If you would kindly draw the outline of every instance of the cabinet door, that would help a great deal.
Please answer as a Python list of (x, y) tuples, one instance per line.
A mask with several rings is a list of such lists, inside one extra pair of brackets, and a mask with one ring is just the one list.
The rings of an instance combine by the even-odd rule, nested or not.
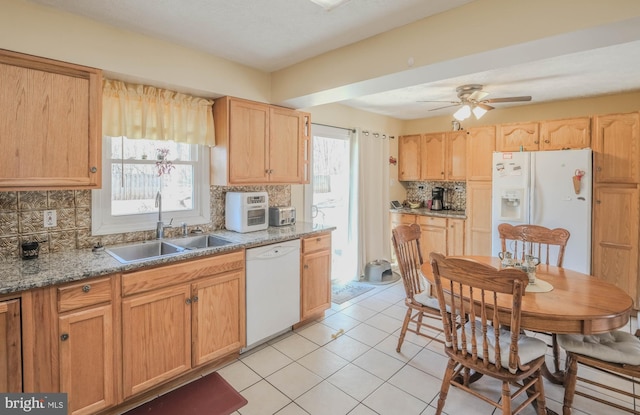
[(21, 325), (20, 300), (17, 299), (0, 302), (0, 391), (5, 392), (17, 393), (23, 391), (22, 382)]
[(398, 148), (398, 180), (403, 181), (413, 181), (420, 180), (421, 152), (420, 153), (421, 139), (421, 134), (399, 137)]
[(146, 390), (190, 369), (191, 365), (191, 310), (190, 285), (182, 285), (123, 299), (122, 304), (123, 387), (125, 399), (142, 391)]
[(308, 254), (303, 255), (301, 267), (301, 321), (315, 314), (330, 308), (331, 304), (331, 250), (323, 250)]
[(640, 118), (638, 113), (631, 113), (627, 114), (617, 114), (598, 116), (594, 117), (595, 133), (593, 143), (595, 166), (595, 183), (640, 183), (640, 173), (639, 168), (640, 156), (638, 147), (640, 138), (639, 130)]
[(446, 238), (447, 234), (447, 226), (446, 228), (447, 219), (445, 218), (422, 216), (418, 216), (417, 222), (420, 226), (421, 232), (420, 242), (423, 259), (425, 262), (429, 262), (429, 254), (432, 252), (439, 252), (446, 255), (447, 249), (447, 242)]
[(444, 180), (446, 167), (445, 162), (445, 134), (442, 133), (423, 134), (421, 150), (422, 154), (421, 159), (421, 180)]
[(445, 154), (446, 158), (446, 179), (454, 181), (462, 181), (466, 180), (466, 165), (467, 159), (466, 154), (466, 148), (467, 134), (465, 131), (447, 132), (446, 145), (446, 150)]
[(592, 273), (597, 277), (613, 284), (627, 292), (633, 297), (636, 308), (640, 303), (637, 283), (638, 275), (639, 221), (640, 214), (639, 193), (637, 185), (623, 185), (617, 186), (607, 185), (594, 187), (593, 234)]
[(111, 304), (75, 312), (65, 313), (59, 317), (59, 330), (60, 378), (61, 392), (68, 393), (69, 413), (73, 415), (93, 413), (115, 404), (115, 388), (114, 343), (112, 323), (113, 310)]
[(268, 159), (269, 109), (268, 105), (238, 100), (230, 100), (229, 117), (229, 159), (228, 163), (229, 175), (229, 182), (233, 184), (243, 184), (264, 183), (268, 182)]
[(495, 150), (495, 145), (496, 131), (495, 126), (489, 126), (485, 127), (469, 128), (466, 142), (467, 162), (467, 180), (472, 181), (477, 181), (492, 180), (492, 155)]
[(209, 278), (193, 284), (192, 309), (193, 344), (193, 367), (213, 360), (245, 346), (245, 293), (244, 274), (240, 271), (236, 271)]
[(100, 70), (0, 50), (0, 105), (3, 115), (0, 119), (0, 146), (4, 155), (0, 163), (0, 189), (9, 190), (99, 188), (101, 184), (101, 112), (102, 76)]
[(520, 123), (502, 124), (497, 126), (496, 151), (502, 152), (520, 151), (521, 147), (523, 151), (535, 151), (539, 149), (539, 126), (537, 122), (533, 122), (531, 123)]
[(464, 255), (464, 235), (465, 221), (461, 219), (447, 219), (447, 250), (446, 255), (453, 255), (457, 256)]
[(492, 196), (492, 185), (491, 181), (476, 182), (467, 182), (467, 201), (466, 209), (467, 215), (466, 224), (465, 253), (468, 255), (474, 255), (491, 256), (492, 232), (491, 224), (492, 220), (491, 216)]
[(540, 150), (547, 150), (580, 149), (590, 147), (591, 139), (591, 131), (590, 129), (591, 121), (590, 117), (582, 117), (580, 118), (556, 120), (542, 122), (540, 126)]
[(300, 183), (304, 181), (304, 151), (302, 138), (304, 135), (304, 121), (303, 114), (293, 110), (285, 108), (270, 107), (269, 132), (269, 145), (268, 143), (269, 165), (268, 169), (269, 175), (269, 181), (273, 183)]

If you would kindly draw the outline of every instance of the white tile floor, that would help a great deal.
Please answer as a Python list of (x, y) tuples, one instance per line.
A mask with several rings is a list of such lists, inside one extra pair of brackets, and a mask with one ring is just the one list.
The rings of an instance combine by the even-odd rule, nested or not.
[[(396, 415), (434, 415), (446, 359), (440, 344), (408, 332), (400, 354), (395, 351), (402, 320), (406, 309), (404, 305), (404, 289), (400, 283), (382, 286), (340, 305), (334, 304), (323, 318), (294, 332), (290, 332), (241, 355), (239, 359), (220, 369), (219, 373), (248, 400), (248, 404), (239, 410), (235, 415), (297, 415), (301, 414), (322, 415)], [(449, 415), (500, 414), (488, 404), (451, 387), (444, 411)], [(573, 413), (577, 415), (614, 415), (624, 413), (576, 396)], [(546, 382), (545, 387), (547, 406), (558, 413), (562, 413), (563, 388)], [(499, 396), (500, 384), (490, 379), (483, 378), (473, 387), (494, 390)], [(522, 414), (527, 415), (536, 414), (530, 406)], [(341, 328), (345, 334), (333, 337)], [(584, 375), (588, 371), (580, 367), (580, 373)]]

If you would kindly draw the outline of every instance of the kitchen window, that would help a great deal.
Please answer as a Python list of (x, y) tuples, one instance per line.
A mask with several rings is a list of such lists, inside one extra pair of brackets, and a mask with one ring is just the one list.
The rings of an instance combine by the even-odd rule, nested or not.
[(166, 226), (173, 220), (172, 226), (179, 226), (183, 221), (189, 225), (203, 224), (210, 222), (209, 171), (209, 158), (206, 146), (162, 140), (130, 139), (123, 137), (107, 137), (103, 137), (103, 164), (102, 189), (92, 191), (92, 234), (98, 235), (155, 229), (158, 218), (158, 208), (156, 204), (156, 197), (159, 191), (162, 199), (162, 219)]

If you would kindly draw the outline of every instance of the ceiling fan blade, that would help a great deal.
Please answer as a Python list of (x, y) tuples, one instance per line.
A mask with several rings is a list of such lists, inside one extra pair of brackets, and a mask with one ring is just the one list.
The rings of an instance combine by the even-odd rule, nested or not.
[(478, 90), (473, 92), (466, 98), (470, 101), (473, 101), (478, 102), (483, 100), (490, 93), (485, 92), (485, 91)]
[(428, 100), (419, 100), (415, 102), (420, 102), (437, 103), (444, 103), (455, 104), (459, 104), (459, 102), (457, 101), (450, 101)]
[(494, 98), (481, 101), (484, 103), (495, 103), (514, 102), (531, 101), (532, 97), (530, 96), (516, 96), (518, 97), (514, 97)]
[(461, 104), (459, 103), (455, 103), (452, 105), (448, 105), (435, 108), (430, 109), (427, 111), (433, 111), (442, 109), (457, 106)]
[(495, 107), (482, 103), (478, 103), (475, 105), (487, 111), (494, 109)]

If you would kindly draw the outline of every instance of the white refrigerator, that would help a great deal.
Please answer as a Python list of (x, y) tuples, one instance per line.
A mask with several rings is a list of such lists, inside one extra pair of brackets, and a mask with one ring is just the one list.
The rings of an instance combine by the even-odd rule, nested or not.
[(565, 228), (571, 233), (565, 252), (563, 267), (585, 273), (590, 275), (591, 251), (592, 161), (592, 150), (588, 149), (572, 150), (525, 152), (497, 152), (493, 154), (492, 209), (492, 253), (495, 257), (502, 250), (497, 228), (500, 223), (541, 225), (550, 228)]

